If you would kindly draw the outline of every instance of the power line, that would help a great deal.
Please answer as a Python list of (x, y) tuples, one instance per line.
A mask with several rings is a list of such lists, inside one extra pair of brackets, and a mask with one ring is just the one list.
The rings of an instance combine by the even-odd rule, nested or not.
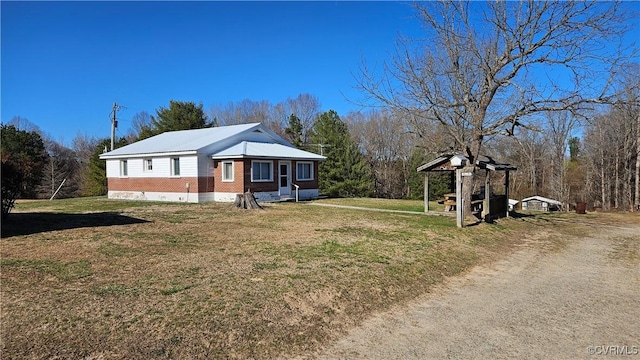
[(324, 154), (324, 149), (333, 145), (329, 144), (324, 144), (320, 143), (318, 144), (308, 144), (305, 146), (318, 146), (318, 147), (320, 151), (320, 155), (323, 156)]

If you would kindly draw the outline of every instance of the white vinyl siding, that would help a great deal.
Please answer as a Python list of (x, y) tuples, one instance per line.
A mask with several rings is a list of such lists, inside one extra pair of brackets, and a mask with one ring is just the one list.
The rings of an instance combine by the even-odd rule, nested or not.
[[(177, 157), (165, 158), (167, 168), (167, 172), (164, 173), (164, 177), (169, 176), (192, 177), (198, 177), (198, 156), (181, 156)], [(179, 165), (180, 175), (173, 175), (173, 160), (170, 159), (180, 158)], [(156, 164), (154, 160), (154, 170)]]
[[(197, 176), (213, 176), (214, 170), (214, 161), (209, 156), (203, 155), (198, 155), (194, 161), (197, 161)], [(184, 159), (190, 159), (189, 157)]]
[(222, 181), (225, 182), (233, 182), (234, 180), (234, 162), (232, 161), (226, 161), (222, 162)]
[(296, 175), (296, 179), (299, 181), (310, 181), (314, 179), (313, 166), (313, 162), (297, 162), (296, 169), (297, 167)]
[[(153, 157), (153, 172), (148, 172), (145, 168), (145, 160), (150, 158), (127, 158), (128, 176), (130, 178), (165, 178), (172, 177), (171, 166), (171, 159), (176, 157)], [(198, 177), (198, 156), (180, 156), (180, 173), (179, 177)], [(117, 160), (107, 160), (107, 177), (121, 177), (121, 161), (126, 159), (119, 159)]]
[(118, 160), (107, 160), (106, 165), (106, 176), (109, 177), (119, 177), (120, 173), (120, 161)]
[(120, 177), (128, 177), (128, 160), (121, 160), (120, 163)]
[(257, 161), (253, 160), (251, 164), (251, 182), (273, 182), (273, 161)]

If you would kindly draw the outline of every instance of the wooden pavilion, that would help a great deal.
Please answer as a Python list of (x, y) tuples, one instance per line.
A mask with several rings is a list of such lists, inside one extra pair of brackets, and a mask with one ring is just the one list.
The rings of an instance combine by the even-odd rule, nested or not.
[[(496, 162), (494, 159), (484, 156), (480, 156), (475, 165), (477, 169), (485, 171), (484, 178), (484, 186), (480, 187), (479, 191), (472, 194), (471, 207), (479, 218), (485, 221), (491, 221), (496, 218), (505, 217), (509, 217), (509, 172), (518, 170), (510, 164)], [(462, 198), (462, 178), (466, 176), (473, 176), (473, 174), (464, 170), (462, 164), (468, 159), (460, 154), (446, 154), (440, 156), (434, 160), (417, 168), (417, 172), (424, 172), (424, 200), (425, 212), (429, 212), (429, 174), (432, 172), (450, 172), (452, 177), (455, 177), (455, 194), (449, 194), (445, 200), (445, 204), (451, 208), (455, 208), (458, 216), (458, 226), (462, 227), (462, 206), (458, 206), (458, 200)], [(500, 185), (504, 186), (504, 194), (498, 195), (493, 192), (492, 173), (504, 172), (504, 182)]]

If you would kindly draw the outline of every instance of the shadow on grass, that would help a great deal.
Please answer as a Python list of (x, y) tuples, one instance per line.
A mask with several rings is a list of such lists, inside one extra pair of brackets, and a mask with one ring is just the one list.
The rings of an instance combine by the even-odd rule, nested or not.
[[(463, 226), (470, 227), (479, 225), (482, 223), (492, 224), (496, 224), (500, 219), (504, 219), (507, 217), (498, 217), (490, 218), (483, 220), (479, 212), (472, 213), (476, 222), (467, 223)], [(520, 213), (513, 211), (509, 211), (509, 218), (519, 219), (530, 218), (535, 218), (535, 214), (528, 214)], [(545, 219), (541, 220), (549, 221)]]
[(520, 213), (518, 212), (512, 211), (509, 213), (510, 217), (519, 219), (520, 218), (531, 218), (536, 216), (533, 214)]
[(53, 213), (46, 213), (11, 213), (7, 219), (2, 221), (1, 234), (2, 238), (32, 234), (50, 231), (73, 229), (80, 228), (135, 224), (149, 222), (149, 221), (122, 215), (116, 212), (107, 212), (83, 214)]

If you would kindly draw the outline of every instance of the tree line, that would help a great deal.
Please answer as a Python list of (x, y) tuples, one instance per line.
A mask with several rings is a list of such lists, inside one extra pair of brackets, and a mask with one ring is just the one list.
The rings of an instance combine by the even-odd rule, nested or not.
[[(453, 152), (445, 136), (438, 138), (438, 127), (429, 130), (434, 134), (427, 139), (414, 131), (409, 120), (389, 109), (351, 112), (341, 118), (334, 110), (321, 112), (318, 100), (307, 94), (305, 98), (313, 99), (317, 105), (310, 111), (312, 120), (304, 124), (297, 113), (292, 113), (284, 120), (267, 116), (249, 100), (228, 107), (247, 117), (228, 117), (229, 113), (215, 112), (216, 116), (207, 115), (200, 105), (190, 102), (172, 101), (167, 108), (162, 107), (140, 127), (117, 139), (117, 148), (162, 132), (261, 121), (297, 147), (326, 156), (319, 169), (321, 193), (332, 196), (366, 196), (400, 199), (420, 199), (423, 195), (423, 178), (415, 169), (445, 152)], [(587, 121), (579, 120), (567, 113), (550, 112), (535, 130), (524, 129), (517, 132), (517, 136), (490, 139), (485, 154), (514, 165), (519, 169), (512, 175), (511, 192), (515, 199), (536, 195), (550, 197), (568, 204), (585, 201), (591, 208), (633, 210), (638, 199), (638, 163), (640, 128), (638, 87), (630, 87), (637, 102), (624, 102), (604, 108)], [(3, 200), (15, 198), (49, 198), (57, 191), (56, 198), (104, 195), (107, 191), (105, 162), (98, 157), (110, 145), (110, 139), (77, 135), (70, 148), (53, 140), (25, 118), (17, 117), (2, 127), (2, 184), (3, 212), (8, 212), (13, 204)], [(433, 198), (453, 190), (449, 176), (432, 177), (430, 189)], [(9, 175), (13, 172), (21, 172), (16, 178)]]

